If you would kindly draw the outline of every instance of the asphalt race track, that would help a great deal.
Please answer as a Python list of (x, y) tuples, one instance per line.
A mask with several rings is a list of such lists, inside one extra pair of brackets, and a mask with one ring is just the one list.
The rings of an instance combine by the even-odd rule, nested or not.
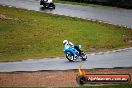
[[(132, 47), (121, 51), (116, 52), (104, 53), (105, 54), (88, 55), (88, 57), (87, 61), (83, 61), (79, 60), (74, 62), (68, 62), (68, 60), (63, 57), (55, 58), (47, 58), (46, 60), (42, 58), (43, 59), (37, 60), (28, 60), (16, 62), (1, 62), (0, 65), (0, 72), (4, 72), (21, 71), (28, 71), (47, 70), (61, 70), (76, 69), (81, 65), (82, 65), (84, 69), (99, 68), (104, 68), (123, 67), (132, 67)], [(61, 4), (57, 3), (54, 5), (56, 5), (56, 9), (54, 10), (46, 10), (42, 7), (40, 6), (38, 1), (28, 0), (0, 0), (0, 4), (3, 5), (9, 5), (14, 6), (19, 8), (23, 8), (33, 10), (45, 12), (50, 13), (63, 15), (77, 17), (87, 19), (93, 19), (105, 21), (115, 24), (124, 25), (130, 27), (132, 27), (132, 10), (123, 9), (110, 7), (107, 8), (103, 7), (95, 7), (85, 6)]]
[(88, 59), (85, 61), (83, 61), (79, 60), (74, 62), (70, 62), (66, 59), (64, 57), (60, 58), (49, 58), (45, 60), (46, 59), (34, 60), (28, 60), (16, 62), (4, 62), (0, 63), (0, 72), (4, 72), (21, 71), (30, 71), (47, 70), (62, 70), (77, 69), (81, 64), (83, 67), (83, 69), (101, 68), (105, 68), (122, 67), (132, 67), (132, 48), (128, 48), (128, 49), (117, 52), (114, 52), (102, 54), (92, 55), (88, 55)]
[(56, 8), (55, 10), (44, 9), (43, 6), (40, 6), (39, 0), (0, 0), (0, 4), (3, 5), (7, 5), (14, 6), (20, 8), (24, 8), (26, 9), (39, 11), (44, 12), (50, 13), (63, 15), (68, 16), (76, 17), (86, 19), (91, 19), (95, 20), (104, 21), (109, 23), (121, 25), (125, 26), (130, 27), (132, 28), (132, 10), (124, 9), (113, 7), (98, 7), (86, 6), (72, 5), (56, 3), (55, 2)]

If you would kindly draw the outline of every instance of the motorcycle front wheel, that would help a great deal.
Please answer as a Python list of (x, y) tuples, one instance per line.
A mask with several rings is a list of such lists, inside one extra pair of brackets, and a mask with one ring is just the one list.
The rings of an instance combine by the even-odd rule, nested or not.
[(52, 3), (50, 3), (49, 6), (49, 8), (55, 9), (55, 5)]
[(73, 61), (73, 57), (74, 57), (73, 53), (69, 52), (66, 53), (66, 57), (71, 63)]

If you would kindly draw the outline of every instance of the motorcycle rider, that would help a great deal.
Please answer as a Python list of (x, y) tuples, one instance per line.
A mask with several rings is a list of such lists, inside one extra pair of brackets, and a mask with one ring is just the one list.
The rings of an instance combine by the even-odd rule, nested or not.
[(67, 50), (69, 47), (72, 47), (76, 49), (78, 52), (79, 50), (79, 54), (81, 57), (81, 51), (78, 46), (76, 46), (71, 42), (67, 40), (65, 40), (64, 39), (63, 44)]
[(42, 0), (47, 3), (52, 3), (52, 0)]
[(47, 0), (47, 3), (52, 3), (52, 0)]

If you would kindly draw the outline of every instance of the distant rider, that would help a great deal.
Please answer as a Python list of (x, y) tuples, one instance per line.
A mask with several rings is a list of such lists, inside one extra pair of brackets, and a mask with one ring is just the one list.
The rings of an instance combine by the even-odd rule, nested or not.
[(67, 40), (65, 40), (64, 39), (63, 44), (67, 50), (69, 47), (72, 47), (76, 49), (78, 52), (79, 50), (79, 54), (81, 57), (81, 51), (78, 46), (73, 46), (75, 45), (71, 42)]
[(47, 3), (52, 3), (52, 0), (48, 0)]
[(48, 3), (52, 3), (52, 0), (44, 0), (44, 2)]

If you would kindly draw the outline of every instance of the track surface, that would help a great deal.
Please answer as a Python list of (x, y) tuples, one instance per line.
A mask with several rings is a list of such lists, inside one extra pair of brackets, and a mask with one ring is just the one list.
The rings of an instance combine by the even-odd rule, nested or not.
[[(132, 65), (132, 48), (131, 48), (118, 52), (108, 53), (97, 55), (88, 55), (88, 57), (87, 61), (83, 61), (79, 60), (71, 63), (67, 61), (64, 57), (60, 58), (56, 58), (44, 60), (45, 59), (37, 60), (29, 60), (18, 62), (8, 62), (0, 63), (0, 72), (4, 72), (21, 71), (28, 71), (47, 70), (62, 70), (73, 69), (77, 69), (79, 65), (83, 65), (84, 70), (85, 69), (96, 68), (104, 68), (123, 67), (131, 67)], [(46, 10), (42, 8), (39, 4), (39, 2), (30, 0), (0, 0), (0, 4), (7, 5), (15, 6), (21, 8), (29, 9), (38, 11), (42, 11), (50, 13), (59, 14), (70, 16), (78, 17), (83, 18), (90, 18), (94, 19), (101, 20), (113, 23), (124, 25), (131, 27), (132, 27), (132, 10), (129, 10), (116, 8), (94, 7), (85, 7), (76, 5), (72, 5), (56, 4), (56, 9), (54, 10)]]
[(123, 51), (110, 53), (101, 54), (97, 55), (88, 55), (88, 59), (85, 61), (77, 60), (79, 61), (72, 62), (68, 62), (67, 59), (63, 58), (57, 58), (49, 59), (43, 60), (45, 59), (37, 60), (27, 60), (19, 62), (10, 62), (0, 63), (0, 72), (4, 72), (21, 71), (30, 71), (47, 70), (61, 70), (76, 69), (80, 66), (78, 65), (82, 65), (84, 69), (99, 68), (105, 68), (122, 67), (132, 67), (132, 48), (130, 48)]
[(113, 7), (99, 7), (85, 6), (73, 5), (63, 4), (55, 3), (56, 7), (56, 9), (54, 10), (44, 9), (42, 5), (41, 7), (39, 4), (39, 0), (0, 0), (0, 4), (3, 5), (9, 5), (21, 8), (29, 9), (39, 11), (50, 13), (63, 15), (75, 17), (87, 19), (92, 19), (108, 22), (114, 24), (122, 25), (127, 26), (132, 28), (132, 10), (124, 9)]

